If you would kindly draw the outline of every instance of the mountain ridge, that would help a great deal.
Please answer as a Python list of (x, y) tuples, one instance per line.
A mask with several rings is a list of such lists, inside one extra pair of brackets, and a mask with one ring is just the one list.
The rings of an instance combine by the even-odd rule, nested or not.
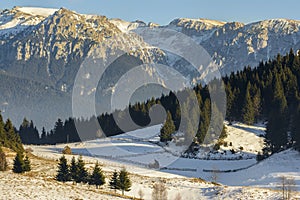
[[(170, 66), (175, 69), (184, 69), (184, 76), (191, 79), (195, 78), (189, 75), (192, 66), (182, 58), (171, 55), (167, 52), (145, 42), (141, 36), (133, 33), (137, 29), (146, 27), (151, 28), (165, 28), (177, 31), (190, 37), (207, 51), (218, 66), (224, 75), (241, 69), (249, 65), (255, 67), (262, 61), (266, 61), (274, 57), (279, 53), (285, 54), (292, 48), (296, 50), (300, 49), (300, 21), (296, 20), (282, 19), (265, 20), (247, 24), (236, 22), (223, 22), (201, 18), (197, 19), (179, 18), (172, 21), (166, 25), (160, 25), (151, 22), (147, 23), (137, 20), (131, 23), (121, 19), (109, 19), (105, 16), (80, 14), (65, 8), (53, 9), (26, 7), (15, 7), (10, 10), (3, 10), (0, 14), (0, 70), (4, 72), (2, 76), (12, 77), (37, 82), (41, 85), (38, 90), (45, 88), (53, 88), (51, 95), (55, 95), (55, 91), (59, 91), (57, 95), (65, 99), (66, 107), (71, 108), (71, 95), (75, 78), (80, 66), (91, 52), (95, 52), (99, 61), (103, 61), (121, 50), (127, 52), (122, 61), (116, 62), (112, 68), (107, 73), (99, 87), (104, 88), (105, 93), (112, 93), (116, 82), (124, 74), (134, 67), (146, 63), (156, 63)], [(50, 110), (50, 119), (36, 119), (41, 117), (37, 114), (40, 110), (33, 110), (29, 116), (26, 112), (21, 112), (17, 124), (25, 116), (36, 121), (39, 127), (48, 120), (59, 117), (63, 119), (72, 116), (71, 109), (65, 111), (59, 106), (53, 107), (53, 102), (48, 102), (54, 97), (45, 98), (30, 94), (35, 102), (39, 102)], [(0, 98), (1, 109), (5, 110), (8, 117), (19, 104), (9, 102), (21, 102), (22, 98), (15, 101), (13, 95)], [(150, 76), (163, 85), (164, 79), (155, 67), (147, 66), (144, 70)], [(14, 88), (12, 93), (22, 90), (27, 90), (26, 85), (18, 84), (9, 87)], [(96, 94), (97, 87), (83, 88), (83, 94)], [(33, 106), (29, 97), (24, 103), (28, 108)], [(92, 79), (96, 77), (92, 72), (84, 76)], [(109, 97), (102, 98), (104, 94), (100, 94), (97, 98), (101, 100)], [(52, 125), (54, 121), (49, 121), (48, 124)], [(48, 95), (43, 91), (39, 91), (43, 94)]]

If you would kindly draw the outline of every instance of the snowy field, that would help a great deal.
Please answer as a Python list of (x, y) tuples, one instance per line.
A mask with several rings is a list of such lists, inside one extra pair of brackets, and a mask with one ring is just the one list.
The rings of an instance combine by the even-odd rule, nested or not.
[[(178, 191), (185, 197), (189, 199), (210, 199), (216, 196), (226, 199), (278, 199), (279, 191), (279, 178), (282, 176), (293, 177), (296, 183), (295, 190), (299, 192), (300, 178), (300, 156), (299, 152), (289, 150), (276, 154), (258, 164), (254, 156), (264, 148), (264, 139), (265, 129), (263, 125), (251, 126), (247, 126), (239, 123), (235, 123), (231, 125), (227, 125), (228, 136), (224, 141), (232, 144), (225, 146), (221, 146), (220, 151), (214, 152), (215, 158), (223, 156), (221, 160), (216, 160), (180, 158), (175, 152), (179, 147), (162, 147), (158, 145), (160, 125), (147, 128), (108, 138), (80, 143), (69, 144), (74, 154), (82, 154), (87, 163), (94, 163), (99, 160), (102, 165), (105, 172), (111, 173), (114, 170), (125, 166), (130, 173), (143, 178), (137, 179), (139, 183), (133, 183), (137, 185), (128, 194), (132, 196), (138, 196), (138, 191), (142, 188), (145, 193), (146, 199), (151, 199), (151, 188), (153, 183), (159, 179), (166, 179), (167, 186), (173, 195)], [(61, 155), (61, 150), (66, 146), (64, 145), (46, 146), (30, 146), (33, 150), (33, 154), (39, 157), (50, 159), (58, 159)], [(190, 181), (194, 178), (200, 178), (209, 182), (214, 181), (226, 186), (217, 187), (208, 183), (201, 183)], [(242, 155), (241, 159), (225, 160), (224, 158), (231, 158), (235, 156), (229, 153), (229, 149), (234, 149), (237, 155)], [(158, 161), (161, 168), (156, 170), (148, 167), (154, 160)], [(211, 172), (211, 170), (218, 171), (217, 173)], [(69, 160), (72, 156), (67, 156)]]

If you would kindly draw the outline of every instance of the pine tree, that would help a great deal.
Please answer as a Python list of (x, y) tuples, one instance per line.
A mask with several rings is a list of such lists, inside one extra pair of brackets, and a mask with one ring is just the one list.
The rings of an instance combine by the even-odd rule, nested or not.
[(77, 161), (77, 176), (75, 181), (77, 182), (75, 183), (87, 183), (89, 176), (87, 170), (85, 168), (85, 164), (82, 158), (82, 156), (80, 156)]
[(77, 175), (78, 169), (76, 161), (74, 156), (73, 156), (71, 161), (70, 168), (70, 176), (71, 180), (76, 181), (77, 179)]
[(117, 189), (119, 189), (118, 185), (119, 187), (118, 180), (118, 172), (116, 171), (115, 170), (110, 180), (109, 184), (110, 188), (115, 190), (115, 193)]
[(255, 88), (255, 91), (253, 99), (253, 105), (255, 120), (258, 121), (260, 119), (261, 115), (261, 90), (259, 88)]
[(232, 121), (233, 116), (234, 112), (232, 110), (234, 106), (233, 107), (234, 98), (234, 94), (231, 86), (230, 83), (228, 83), (225, 88), (226, 89), (227, 103), (227, 112), (226, 114), (229, 121)]
[(165, 123), (162, 127), (160, 131), (160, 141), (162, 142), (166, 142), (171, 140), (172, 138), (172, 133), (176, 132), (175, 131), (175, 127), (174, 123), (172, 119), (171, 113), (168, 110), (167, 115), (167, 117)]
[(28, 156), (26, 156), (24, 162), (24, 172), (28, 172), (31, 171), (31, 164), (30, 160)]
[(203, 106), (201, 110), (201, 116), (198, 131), (196, 136), (197, 138), (198, 143), (200, 143), (200, 144), (204, 142), (204, 139), (208, 131), (208, 129), (210, 122), (211, 104), (209, 99), (206, 99)]
[(46, 144), (47, 136), (47, 134), (45, 129), (43, 126), (41, 135), (41, 139), (40, 143), (42, 144)]
[(3, 151), (1, 145), (0, 147), (0, 171), (6, 171), (7, 167), (7, 162), (5, 153)]
[(288, 141), (287, 134), (288, 128), (287, 109), (287, 102), (284, 93), (281, 80), (279, 79), (278, 75), (276, 75), (273, 83), (274, 87), (273, 96), (272, 109), (270, 113), (270, 115), (268, 119), (267, 130), (266, 138), (271, 142), (272, 146), (272, 151), (275, 152), (281, 149), (281, 147), (286, 145)]
[(97, 187), (105, 184), (105, 177), (100, 167), (99, 166), (98, 161), (95, 165), (95, 166), (90, 178), (89, 184), (94, 185), (96, 185), (97, 190), (99, 188)]
[(25, 164), (23, 158), (24, 157), (22, 153), (17, 153), (14, 160), (13, 167), (13, 172), (16, 173), (23, 173), (25, 168)]
[(65, 182), (70, 181), (69, 165), (68, 167), (67, 161), (65, 157), (66, 156), (62, 156), (59, 160), (58, 169), (56, 177), (56, 181), (57, 180), (61, 182)]
[(130, 180), (128, 176), (128, 171), (127, 173), (126, 169), (123, 168), (120, 172), (119, 174), (118, 183), (118, 187), (122, 192), (123, 196), (124, 195), (124, 191), (130, 191), (130, 189), (131, 185), (132, 185)]
[(253, 104), (250, 93), (251, 86), (250, 81), (247, 86), (245, 97), (244, 103), (242, 111), (242, 114), (243, 122), (249, 125), (252, 125), (254, 123), (255, 115)]

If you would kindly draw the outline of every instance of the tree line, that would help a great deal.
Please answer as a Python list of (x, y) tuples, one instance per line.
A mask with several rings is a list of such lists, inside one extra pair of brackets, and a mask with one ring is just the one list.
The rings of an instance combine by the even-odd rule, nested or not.
[(288, 147), (293, 146), (300, 151), (300, 98), (299, 94), (300, 76), (300, 54), (296, 55), (291, 49), (290, 52), (284, 56), (278, 55), (275, 59), (260, 63), (259, 66), (253, 69), (247, 67), (242, 71), (237, 72), (223, 78), (226, 86), (227, 100), (227, 119), (231, 121), (235, 120), (243, 122), (250, 125), (259, 121), (267, 121), (267, 126), (266, 137), (268, 146), (265, 150), (265, 153), (277, 152)]

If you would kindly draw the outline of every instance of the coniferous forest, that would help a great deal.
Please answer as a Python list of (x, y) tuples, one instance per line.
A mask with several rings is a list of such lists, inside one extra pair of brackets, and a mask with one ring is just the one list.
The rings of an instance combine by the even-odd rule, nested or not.
[[(262, 62), (255, 68), (245, 67), (244, 70), (232, 73), (223, 77), (227, 97), (226, 118), (229, 122), (234, 121), (239, 121), (250, 125), (256, 122), (267, 121), (267, 132), (266, 136), (267, 144), (266, 153), (271, 152), (276, 152), (291, 146), (293, 146), (300, 150), (300, 99), (299, 95), (300, 75), (300, 54), (296, 55), (292, 50), (284, 56), (279, 55), (275, 58), (266, 62)], [(51, 131), (46, 131), (44, 127), (40, 134), (33, 122), (25, 119), (21, 125), (18, 132), (23, 143), (28, 144), (51, 144), (73, 142), (84, 140), (94, 139), (98, 137), (117, 135), (123, 133), (114, 121), (114, 116), (121, 116), (124, 110), (113, 113), (105, 113), (99, 116), (93, 116), (89, 119), (76, 119), (70, 118), (63, 121), (59, 118)], [(167, 121), (172, 121), (171, 126), (163, 126), (172, 129), (178, 130), (181, 118), (186, 117), (190, 118), (200, 116), (194, 116), (193, 110), (188, 110), (180, 107), (177, 97), (179, 95), (185, 94), (187, 102), (189, 97), (190, 89), (185, 90), (176, 92), (171, 92), (156, 99), (153, 98), (147, 101), (128, 106), (125, 110), (129, 110), (131, 117), (135, 123), (141, 126), (147, 126), (150, 122), (149, 111), (152, 106), (156, 104), (162, 105), (166, 110), (168, 114)], [(210, 112), (212, 107), (217, 105), (211, 103), (208, 87), (200, 84), (193, 89), (197, 96), (201, 116), (199, 124), (189, 123), (186, 128), (185, 134), (190, 134), (190, 140), (195, 144), (201, 144), (207, 132), (211, 116)], [(0, 134), (7, 133), (17, 138), (13, 139), (18, 142), (19, 137), (12, 133), (16, 131), (8, 122), (0, 124), (3, 130)], [(79, 137), (77, 129), (85, 130), (86, 135)], [(160, 141), (168, 141), (171, 137), (168, 135), (164, 134)], [(158, 118), (157, 121), (151, 121), (151, 126), (161, 122)], [(218, 131), (224, 132), (224, 127), (217, 127)], [(102, 130), (98, 129), (97, 123), (101, 125)], [(196, 136), (191, 134), (197, 130)], [(223, 119), (218, 116), (212, 116), (215, 118)]]

